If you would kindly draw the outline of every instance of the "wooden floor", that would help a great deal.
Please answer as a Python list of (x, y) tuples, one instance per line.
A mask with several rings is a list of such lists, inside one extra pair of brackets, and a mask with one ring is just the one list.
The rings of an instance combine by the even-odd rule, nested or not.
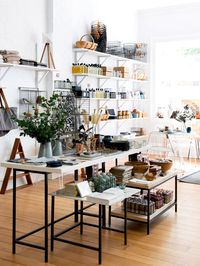
[[(178, 182), (178, 211), (176, 214), (173, 208), (160, 217), (152, 223), (150, 235), (146, 235), (146, 225), (128, 221), (128, 246), (123, 246), (123, 235), (119, 233), (107, 231), (103, 233), (103, 266), (140, 266), (147, 265), (160, 266), (179, 265), (200, 266), (200, 186), (186, 183)], [(0, 195), (0, 266), (18, 266), (22, 265), (35, 266), (39, 266), (43, 265), (50, 266), (56, 265), (61, 266), (83, 266), (98, 265), (98, 259), (97, 252), (89, 250), (55, 241), (55, 249), (53, 253), (49, 252), (49, 263), (43, 263), (43, 251), (38, 250), (23, 246), (17, 244), (17, 251), (16, 255), (12, 255), (11, 250), (11, 233), (12, 201), (12, 192), (8, 192), (4, 195)], [(17, 233), (22, 234), (42, 224), (43, 218), (43, 183), (41, 182), (17, 191), (18, 204), (17, 219), (18, 217)], [(72, 239), (78, 239), (86, 241), (94, 246), (97, 242), (97, 228), (85, 227), (83, 238), (81, 239), (77, 228), (67, 235)], [(56, 200), (56, 217), (63, 215), (72, 210), (72, 202), (68, 200), (60, 198)], [(42, 244), (43, 232), (39, 232), (34, 236), (28, 237), (31, 241)], [(53, 191), (59, 187), (58, 179), (49, 181), (49, 192)], [(113, 225), (120, 227), (122, 226), (122, 220), (113, 218)], [(56, 225), (56, 230), (62, 229), (67, 222), (63, 222), (59, 225)], [(172, 188), (172, 183), (168, 182), (165, 187)], [(93, 218), (85, 218), (88, 220)], [(69, 223), (73, 223), (72, 219)], [(96, 210), (94, 206), (93, 211)]]

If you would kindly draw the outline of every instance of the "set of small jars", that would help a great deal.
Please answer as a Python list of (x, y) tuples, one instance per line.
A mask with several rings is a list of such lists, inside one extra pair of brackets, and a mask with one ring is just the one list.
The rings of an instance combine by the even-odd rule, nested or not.
[(121, 110), (123, 111), (118, 111), (118, 116), (117, 114), (118, 119), (126, 119), (130, 118), (130, 114), (128, 110)]
[(75, 64), (76, 63), (72, 64), (72, 73), (75, 74), (88, 74), (103, 75), (102, 69), (100, 64), (89, 64), (77, 63)]

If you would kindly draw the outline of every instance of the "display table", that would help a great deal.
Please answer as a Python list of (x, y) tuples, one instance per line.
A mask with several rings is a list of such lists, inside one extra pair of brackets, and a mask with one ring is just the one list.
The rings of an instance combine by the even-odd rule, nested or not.
[[(147, 225), (147, 234), (151, 233), (150, 232), (150, 224), (154, 219), (162, 214), (174, 206), (175, 206), (175, 212), (177, 212), (177, 172), (175, 171), (171, 171), (166, 174), (167, 175), (157, 177), (156, 180), (152, 181), (147, 181), (134, 178), (129, 181), (128, 186), (134, 188), (141, 189), (141, 190), (143, 194), (143, 190), (147, 190), (147, 199), (148, 203), (147, 208), (147, 215), (139, 214), (131, 212), (127, 212), (127, 219), (130, 220), (146, 223)], [(150, 214), (150, 194), (151, 190), (170, 180), (174, 178), (174, 200), (173, 200), (167, 204), (164, 204), (162, 208), (157, 209), (154, 213)], [(115, 217), (119, 217), (123, 218), (124, 216), (123, 211), (119, 208), (114, 210), (112, 210), (110, 215)]]
[[(90, 249), (98, 251), (98, 261), (100, 265), (102, 261), (102, 228), (104, 229), (116, 231), (124, 234), (124, 245), (127, 245), (127, 199), (133, 195), (139, 193), (139, 190), (132, 188), (125, 188), (122, 192), (119, 188), (115, 188), (116, 192), (118, 189), (120, 193), (116, 194), (115, 200), (108, 200), (107, 203), (103, 204), (101, 198), (93, 200), (91, 195), (89, 199), (86, 197), (74, 197), (66, 195), (65, 188), (52, 193), (51, 196), (52, 199), (51, 204), (51, 251), (55, 250), (54, 249), (54, 240)], [(56, 222), (54, 218), (55, 208), (55, 197), (62, 197), (73, 200), (78, 200), (81, 206), (79, 212), (80, 218), (80, 222), (76, 223), (70, 227), (67, 228), (58, 233), (54, 234), (54, 224), (63, 220), (66, 219), (66, 216), (60, 217)], [(102, 227), (102, 206), (112, 206), (117, 203), (121, 203), (123, 200), (124, 206), (123, 212), (124, 216), (124, 229), (122, 230), (105, 226)], [(98, 246), (90, 245), (76, 241), (73, 241), (65, 238), (61, 238), (62, 235), (72, 230), (77, 227), (80, 227), (80, 234), (83, 235), (83, 225), (92, 226), (98, 228)], [(98, 210), (98, 214), (86, 213), (84, 210), (83, 203), (85, 202), (95, 203), (87, 207), (93, 206), (94, 204), (98, 204), (99, 206)], [(91, 223), (85, 222), (83, 219), (84, 215), (98, 218), (98, 225)], [(103, 194), (102, 197), (103, 199)]]
[[(76, 165), (64, 165), (60, 167), (52, 168), (54, 167), (46, 167), (46, 164), (42, 165), (34, 165), (26, 163), (1, 162), (1, 167), (12, 168), (13, 170), (13, 199), (12, 203), (13, 207), (12, 230), (12, 253), (15, 254), (16, 252), (16, 244), (18, 244), (42, 250), (44, 251), (45, 262), (48, 262), (48, 226), (52, 223), (48, 223), (48, 181), (49, 175), (54, 174), (58, 174), (62, 176), (66, 174), (74, 173), (74, 180), (78, 180), (78, 170), (97, 164), (102, 164), (102, 168), (105, 172), (105, 163), (109, 161), (115, 161), (119, 159), (130, 155), (136, 153), (146, 150), (146, 147), (136, 149), (131, 149), (127, 151), (122, 152), (118, 152), (110, 154), (105, 154), (96, 158), (86, 159), (82, 159), (80, 163)], [(25, 172), (41, 174), (44, 175), (44, 225), (32, 231), (21, 236), (17, 237), (16, 232), (16, 209), (17, 205), (16, 184), (16, 175), (17, 171), (21, 171)], [(40, 231), (40, 230), (44, 230), (44, 246), (39, 245), (30, 243), (23, 239), (27, 237)], [(75, 221), (78, 222), (78, 202), (79, 201), (75, 200), (74, 207), (74, 213)]]

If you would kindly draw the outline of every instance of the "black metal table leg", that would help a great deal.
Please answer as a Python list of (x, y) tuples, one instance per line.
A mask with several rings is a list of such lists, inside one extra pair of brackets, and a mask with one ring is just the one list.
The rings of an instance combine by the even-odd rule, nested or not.
[(81, 201), (80, 215), (80, 233), (82, 236), (83, 232), (83, 201)]
[(105, 162), (102, 162), (102, 172), (105, 173)]
[(127, 245), (127, 198), (125, 198), (124, 203), (124, 245)]
[(44, 220), (45, 226), (44, 230), (45, 244), (45, 262), (48, 262), (48, 173), (45, 173), (44, 175), (45, 179), (44, 186), (44, 219), (45, 221)]
[(111, 206), (109, 206), (108, 215), (108, 226), (111, 227)]
[(118, 164), (118, 159), (116, 157), (115, 162), (115, 166), (119, 165)]
[(54, 249), (54, 222), (55, 206), (55, 197), (56, 196), (52, 195), (51, 200), (51, 251), (55, 250)]
[(13, 215), (12, 224), (13, 228), (12, 233), (12, 253), (15, 254), (16, 252), (16, 171), (18, 170), (14, 169), (13, 170)]
[(148, 202), (147, 217), (147, 233), (149, 236), (150, 230), (150, 191), (148, 188)]
[[(78, 222), (78, 200), (75, 200), (74, 203), (74, 213), (75, 213), (74, 217), (74, 221), (77, 222)], [(74, 173), (74, 181), (78, 181), (78, 170), (75, 170)]]
[[(105, 205), (102, 205), (102, 212), (103, 226), (106, 226), (106, 209)], [(102, 162), (102, 172), (105, 173), (105, 162)]]
[(177, 174), (175, 177), (175, 212), (177, 212)]
[(102, 262), (102, 205), (99, 205), (99, 230), (98, 235), (99, 233), (98, 240), (98, 246), (99, 250), (98, 255), (98, 261), (100, 265)]
[(104, 205), (102, 205), (102, 225), (105, 226), (106, 226), (106, 206)]

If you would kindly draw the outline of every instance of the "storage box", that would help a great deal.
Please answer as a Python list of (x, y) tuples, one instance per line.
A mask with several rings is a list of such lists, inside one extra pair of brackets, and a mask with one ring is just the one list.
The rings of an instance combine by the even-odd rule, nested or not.
[[(161, 208), (164, 204), (164, 197), (162, 195), (153, 193), (150, 193), (150, 200), (154, 202), (155, 204), (155, 208), (157, 209)], [(144, 197), (147, 199), (147, 196)]]
[(102, 71), (102, 74), (105, 76), (112, 77), (113, 75), (113, 68), (111, 67), (103, 66), (101, 67)]
[(118, 66), (120, 67), (115, 67), (114, 66), (113, 71), (116, 72), (120, 73), (122, 78), (129, 78), (129, 68), (122, 66)]

